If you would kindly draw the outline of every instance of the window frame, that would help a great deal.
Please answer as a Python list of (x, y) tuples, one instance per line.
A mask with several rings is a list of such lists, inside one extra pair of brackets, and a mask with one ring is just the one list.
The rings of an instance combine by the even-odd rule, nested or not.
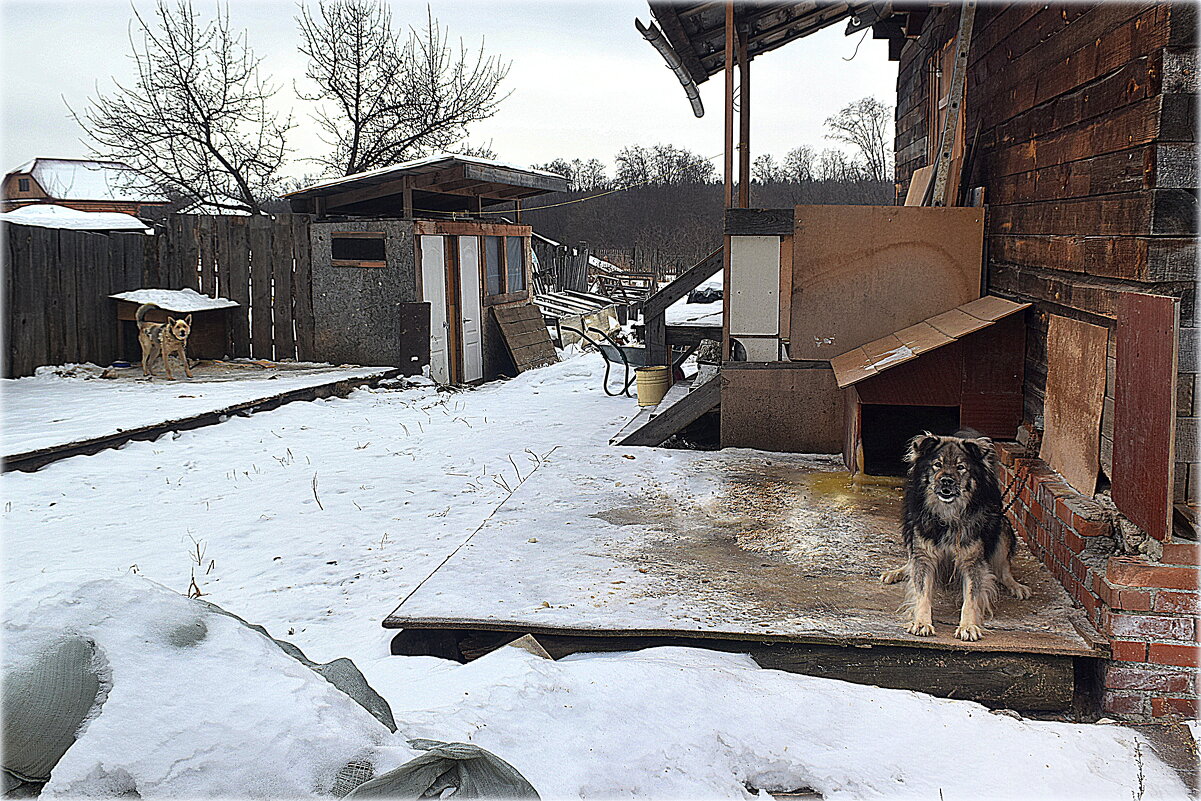
[[(529, 282), (528, 236), (505, 234), (482, 234), (481, 265), (483, 273), (482, 285), (484, 290), (483, 301), (485, 305), (493, 305), (521, 300), (529, 296)], [(522, 287), (514, 290), (509, 284), (508, 239), (518, 239), (521, 244), (521, 267)], [(490, 293), (488, 284), (487, 241), (490, 237), (499, 240), (498, 255), (500, 293)]]
[[(387, 256), (387, 234), (383, 231), (331, 231), (330, 236), (330, 251), (331, 267), (342, 267), (379, 269), (388, 267)], [(338, 259), (333, 257), (334, 239), (362, 239), (379, 240), (383, 243), (384, 251), (384, 260), (364, 259)]]

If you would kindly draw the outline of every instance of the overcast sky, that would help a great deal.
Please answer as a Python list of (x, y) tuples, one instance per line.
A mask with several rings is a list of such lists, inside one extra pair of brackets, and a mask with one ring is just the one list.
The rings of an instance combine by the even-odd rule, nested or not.
[[(561, 157), (598, 158), (609, 165), (622, 145), (672, 143), (708, 157), (722, 153), (721, 76), (700, 85), (706, 116), (696, 120), (677, 80), (633, 26), (635, 17), (651, 20), (645, 0), (566, 1), (434, 0), (430, 9), (452, 35), (476, 47), (484, 37), (486, 50), (513, 61), (505, 86), (513, 92), (495, 117), (475, 125), (470, 135), (473, 143), (490, 144), (501, 160), (527, 165)], [(67, 113), (67, 105), (80, 110), (91, 96), (111, 89), (113, 78), (132, 84), (129, 38), (131, 3), (110, 1), (0, 0), (0, 85), (3, 112), (1, 149), (5, 173), (32, 157), (89, 157), (83, 133)], [(886, 42), (866, 37), (853, 60), (848, 61), (863, 35), (844, 36), (841, 23), (752, 61), (752, 153), (782, 154), (801, 143), (825, 148), (823, 120), (849, 102), (870, 94), (891, 105), (895, 102), (896, 64), (887, 60)], [(236, 0), (229, 5), (232, 26), (248, 30), (251, 47), (263, 60), (261, 68), (279, 84), (278, 109), (292, 112), (297, 124), (289, 139), (293, 149), (290, 176), (316, 172), (316, 166), (301, 161), (321, 147), (308, 116), (310, 105), (295, 98), (294, 82), (303, 84), (304, 59), (297, 51), (296, 2)], [(421, 25), (425, 17), (425, 2), (392, 2), (395, 23)], [(216, 5), (204, 1), (197, 6), (205, 13)]]

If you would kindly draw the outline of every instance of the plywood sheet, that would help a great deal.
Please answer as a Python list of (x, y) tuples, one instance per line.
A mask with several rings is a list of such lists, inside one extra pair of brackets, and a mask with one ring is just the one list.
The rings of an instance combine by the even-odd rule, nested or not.
[(1099, 469), (1100, 430), (1105, 384), (1108, 329), (1054, 314), (1049, 322), (1047, 345), (1047, 376), (1044, 408), (1045, 430), (1039, 455), (1075, 489), (1086, 496), (1094, 495)]
[[(903, 329), (831, 359), (839, 387), (846, 387), (915, 358), (927, 352), (954, 342), (960, 338), (993, 325), (1004, 318), (1028, 307), (1030, 303), (1018, 303), (997, 297), (987, 296)], [(1016, 351), (1020, 358), (1021, 349)]]
[(558, 356), (539, 310), (531, 304), (492, 307), (511, 357), (519, 373), (558, 362)]
[(800, 206), (796, 208), (792, 258), (791, 357), (798, 360), (828, 359), (980, 297), (983, 209), (948, 207)]
[(1098, 652), (1071, 626), (1071, 600), (1049, 572), (1021, 545), (1015, 562), (1016, 578), (1032, 587), (1033, 599), (1000, 598), (984, 639), (968, 644), (952, 637), (959, 612), (954, 595), (939, 596), (933, 638), (907, 635), (897, 608), (904, 598), (904, 585), (881, 586), (879, 573), (904, 561), (899, 532), (902, 500), (899, 481), (855, 481), (839, 467), (839, 458), (739, 451), (635, 450), (601, 446), (572, 458), (552, 458), (515, 491), (470, 540), (402, 602), (384, 624), (395, 628), (430, 627), (603, 635), (669, 634), (865, 646), (889, 644), (960, 651), (999, 651), (1096, 656)]
[(730, 240), (731, 263), (730, 332), (732, 336), (746, 335), (777, 336), (779, 332), (779, 302), (781, 253), (779, 236), (732, 236)]
[(1132, 521), (1159, 540), (1166, 540), (1169, 533), (1173, 482), (1175, 405), (1177, 372), (1177, 337), (1179, 305), (1175, 298), (1135, 293), (1123, 293), (1117, 302), (1116, 355), (1114, 395), (1112, 496), (1119, 509)]
[(758, 369), (723, 368), (721, 375), (721, 447), (740, 447), (782, 452), (819, 453), (837, 453), (842, 447), (844, 393), (837, 388), (832, 370), (824, 366), (801, 369), (790, 365), (778, 368)]

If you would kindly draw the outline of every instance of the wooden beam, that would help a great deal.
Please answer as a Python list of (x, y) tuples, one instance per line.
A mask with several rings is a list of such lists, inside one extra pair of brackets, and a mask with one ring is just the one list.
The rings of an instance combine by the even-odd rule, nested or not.
[(750, 72), (747, 45), (748, 34), (745, 29), (738, 33), (738, 49), (737, 56), (740, 82), (739, 91), (739, 181), (738, 204), (739, 208), (748, 208), (750, 204), (750, 181), (751, 163), (749, 146), (750, 130)]
[(733, 185), (734, 115), (733, 101), (734, 95), (734, 53), (735, 49), (734, 8), (732, 0), (727, 0), (725, 7), (725, 20), (724, 37), (725, 41), (724, 58), (725, 80), (724, 103), (724, 163), (723, 167), (724, 189), (724, 208), (733, 208)]

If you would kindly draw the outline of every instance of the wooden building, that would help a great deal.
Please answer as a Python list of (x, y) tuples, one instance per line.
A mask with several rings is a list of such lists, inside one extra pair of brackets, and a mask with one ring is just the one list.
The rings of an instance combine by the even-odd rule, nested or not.
[[(1020, 345), (1020, 394), (1005, 425), (989, 431), (1001, 442), (1002, 477), (1019, 496), (1009, 516), (1031, 550), (1058, 579), (1111, 648), (1112, 657), (1099, 680), (1101, 708), (1109, 715), (1197, 715), (1197, 506), (1201, 477), (1197, 456), (1196, 191), (1196, 5), (1189, 3), (666, 3), (650, 2), (656, 25), (639, 27), (672, 67), (697, 115), (703, 114), (695, 86), (722, 74), (726, 137), (725, 302), (721, 388), (722, 443), (777, 450), (842, 450), (847, 406), (829, 362), (894, 331), (987, 294), (1029, 307), (989, 328), (1021, 326), (1007, 340)], [(897, 202), (939, 208), (847, 207), (753, 208), (750, 178), (750, 64), (756, 56), (835, 23), (888, 40), (890, 59), (899, 61), (895, 142)], [(897, 369), (915, 374), (877, 393), (887, 374), (866, 380), (849, 401), (861, 409), (866, 391), (900, 408), (920, 395), (918, 370), (972, 345), (969, 338)], [(871, 263), (880, 247), (905, 256), (888, 264)], [(888, 309), (897, 320), (881, 321), (869, 309)], [(647, 342), (660, 360), (666, 357), (662, 342)]]
[(158, 194), (137, 189), (138, 179), (132, 168), (122, 162), (69, 159), (35, 158), (7, 174), (3, 183), (3, 212), (34, 204), (48, 203), (87, 212), (117, 212), (140, 216), (168, 205), (167, 199)]
[(414, 375), (428, 366), (430, 376), (441, 382), (469, 382), (489, 379), (519, 368), (501, 332), (496, 310), (529, 305), (531, 290), (531, 226), (506, 223), (487, 212), (487, 207), (566, 189), (567, 180), (557, 175), (464, 156), (436, 156), (366, 173), (326, 181), (288, 195), (293, 211), (315, 215), (310, 226), (315, 347), (329, 359), (348, 363), (397, 365)]

